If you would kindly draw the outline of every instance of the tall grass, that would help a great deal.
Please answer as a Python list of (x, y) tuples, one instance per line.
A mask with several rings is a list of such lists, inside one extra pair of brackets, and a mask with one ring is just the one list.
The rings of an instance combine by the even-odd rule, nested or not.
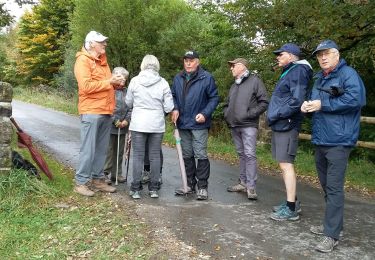
[(77, 106), (78, 102), (78, 96), (74, 93), (66, 93), (62, 91), (64, 90), (52, 89), (25, 88), (17, 87), (13, 89), (15, 99), (25, 102), (39, 105), (45, 107), (65, 112), (69, 114), (78, 115), (78, 110)]
[[(60, 164), (47, 155), (42, 153), (54, 177), (53, 182), (43, 175), (41, 180), (31, 176), (24, 170), (13, 170), (8, 174), (0, 175), (0, 253), (1, 259), (78, 259), (82, 258), (89, 259), (149, 259), (157, 250), (150, 241), (148, 227), (142, 222), (135, 218), (134, 204), (129, 205), (119, 204), (114, 201), (108, 196), (98, 193), (92, 198), (85, 198), (72, 192), (73, 180), (73, 171)], [(31, 162), (27, 149), (16, 149), (15, 134), (11, 146)]]

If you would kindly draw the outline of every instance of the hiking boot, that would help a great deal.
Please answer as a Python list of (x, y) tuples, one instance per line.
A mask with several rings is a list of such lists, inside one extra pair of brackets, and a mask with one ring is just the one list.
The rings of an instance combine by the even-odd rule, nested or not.
[(257, 196), (256, 191), (254, 188), (248, 188), (247, 191), (247, 195), (249, 200), (257, 200)]
[[(317, 235), (324, 235), (324, 227), (323, 225), (319, 225), (317, 226), (313, 226), (310, 228), (310, 232)], [(344, 237), (344, 233), (342, 229), (339, 234), (339, 237), (342, 237), (340, 238)]]
[[(287, 201), (286, 200), (284, 201), (279, 205), (275, 206), (273, 206), (273, 212), (275, 212), (279, 211), (281, 207), (285, 207), (287, 205)], [(297, 213), (301, 213), (302, 209), (301, 211), (301, 204), (299, 200), (296, 200), (295, 203), (295, 210)]]
[(155, 190), (151, 191), (149, 191), (149, 194), (151, 198), (158, 198), (159, 196), (157, 191)]
[(146, 170), (142, 171), (141, 182), (143, 184), (145, 184), (149, 182), (150, 180), (150, 172), (148, 171), (144, 171)]
[(327, 253), (333, 251), (334, 247), (336, 247), (338, 244), (338, 240), (336, 240), (330, 237), (325, 236), (322, 240), (315, 248), (315, 250), (320, 252)]
[(134, 199), (140, 199), (141, 198), (140, 193), (140, 191), (132, 191), (132, 189), (129, 193), (130, 196)]
[(91, 197), (95, 195), (94, 191), (90, 190), (87, 185), (83, 184), (83, 185), (76, 184), (74, 188), (74, 192), (81, 194), (81, 195)]
[(192, 188), (188, 186), (187, 188), (187, 192), (184, 192), (184, 188), (183, 187), (175, 189), (175, 195), (182, 195), (191, 194), (196, 192), (194, 188), (193, 190)]
[(228, 187), (227, 190), (229, 192), (246, 192), (246, 186), (242, 183), (238, 183), (238, 184)]
[(287, 220), (294, 221), (299, 219), (299, 216), (297, 212), (296, 211), (292, 211), (288, 208), (290, 207), (284, 206), (286, 207), (281, 207), (280, 210), (271, 214), (270, 218), (277, 221), (282, 221)]
[(93, 188), (103, 192), (107, 192), (112, 193), (116, 191), (116, 188), (111, 186), (106, 183), (104, 179), (93, 179), (91, 183), (91, 184)]
[(208, 198), (208, 194), (207, 189), (199, 189), (197, 193), (197, 200), (207, 200)]

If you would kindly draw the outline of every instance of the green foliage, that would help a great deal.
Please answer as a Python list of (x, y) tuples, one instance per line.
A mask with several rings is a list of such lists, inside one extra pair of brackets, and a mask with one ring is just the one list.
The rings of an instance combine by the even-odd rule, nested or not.
[(8, 10), (4, 9), (4, 7), (5, 3), (0, 3), (0, 28), (1, 28), (8, 25), (13, 21), (13, 17), (9, 14)]
[(54, 0), (42, 0), (39, 4), (33, 7), (33, 11), (24, 15), (20, 20), (17, 47), (21, 54), (20, 58), (17, 62), (18, 69), (24, 80), (24, 83), (32, 85), (41, 84), (53, 84), (53, 76), (58, 72), (59, 68), (63, 63), (66, 42), (68, 41), (70, 36), (68, 31), (69, 15), (72, 11), (73, 7), (72, 1)]
[(49, 188), (46, 184), (31, 176), (29, 176), (27, 172), (22, 170), (12, 170), (9, 175), (0, 175), (0, 211), (13, 212), (19, 207), (23, 205), (30, 200), (30, 196), (41, 197), (54, 194), (53, 190)]
[[(215, 7), (208, 5), (198, 9), (194, 9), (181, 0), (165, 0), (143, 1), (117, 0), (96, 2), (92, 0), (82, 0), (75, 3), (75, 8), (70, 27), (72, 38), (59, 79), (66, 89), (75, 90), (74, 78), (71, 72), (75, 61), (74, 55), (82, 46), (84, 38), (88, 31), (97, 30), (109, 37), (107, 51), (111, 67), (124, 66), (130, 71), (131, 76), (138, 74), (141, 61), (145, 54), (151, 53), (158, 57), (161, 64), (161, 73), (170, 83), (174, 75), (182, 69), (182, 54), (189, 49), (196, 49), (201, 55), (201, 62), (206, 69), (213, 73), (219, 86), (219, 91), (222, 95), (227, 92), (226, 88), (232, 80), (226, 62), (235, 56), (244, 54), (249, 47), (229, 22), (228, 18), (218, 12), (211, 12)], [(97, 9), (101, 10), (101, 14), (97, 15)]]
[(20, 81), (20, 77), (19, 77), (16, 65), (16, 61), (18, 57), (18, 54), (14, 47), (14, 43), (16, 39), (17, 28), (9, 30), (7, 34), (1, 35), (0, 36), (0, 80), (8, 82), (13, 85), (17, 85)]
[(75, 93), (66, 93), (58, 89), (51, 89), (47, 88), (42, 90), (40, 87), (36, 88), (28, 88), (14, 87), (13, 90), (14, 99), (29, 103), (36, 104), (45, 107), (54, 109), (59, 111), (63, 111), (69, 114), (78, 115), (78, 107), (77, 109), (78, 98)]
[[(42, 154), (54, 176), (54, 180), (50, 181), (42, 174), (42, 180), (31, 177), (25, 171), (13, 170), (7, 175), (0, 175), (0, 227), (0, 254), (3, 259), (62, 259), (71, 258), (108, 259), (148, 259), (158, 250), (149, 240), (147, 226), (135, 218), (136, 213), (132, 205), (122, 203), (118, 204), (108, 196), (97, 193), (93, 200), (73, 193), (72, 186), (73, 171), (47, 156)], [(12, 147), (30, 161), (32, 161), (27, 149), (16, 149), (16, 136), (14, 132), (12, 140)]]
[[(225, 5), (225, 10), (233, 23), (239, 28), (246, 37), (258, 45), (258, 53), (250, 54), (263, 78), (268, 84), (268, 90), (272, 89), (276, 78), (271, 74), (269, 69), (274, 58), (272, 51), (287, 42), (294, 42), (300, 45), (308, 58), (312, 58), (310, 54), (321, 40), (331, 39), (337, 42), (341, 49), (341, 55), (359, 72), (367, 87), (369, 106), (365, 109), (365, 113), (373, 114), (375, 91), (374, 92), (375, 72), (375, 1), (359, 0), (328, 1), (324, 0), (295, 0), (283, 1), (253, 0), (239, 0)], [(317, 71), (319, 68), (316, 62), (311, 61)]]

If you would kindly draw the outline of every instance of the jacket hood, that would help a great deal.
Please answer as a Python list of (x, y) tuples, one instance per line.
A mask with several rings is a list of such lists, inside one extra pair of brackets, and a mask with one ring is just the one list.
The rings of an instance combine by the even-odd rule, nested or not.
[(141, 85), (145, 87), (148, 87), (153, 85), (157, 83), (162, 79), (160, 75), (156, 71), (152, 70), (143, 70), (145, 71), (141, 71), (137, 77), (137, 82)]
[(292, 63), (296, 64), (307, 65), (311, 70), (312, 68), (312, 67), (308, 61), (304, 59), (302, 60), (298, 60)]
[(83, 46), (81, 50), (77, 52), (75, 57), (77, 58), (81, 56), (85, 56), (90, 59), (92, 60), (96, 60), (100, 62), (100, 65), (104, 65), (103, 66), (107, 65), (107, 58), (105, 54), (103, 55), (101, 55), (97, 58), (96, 58), (91, 55), (90, 54)]

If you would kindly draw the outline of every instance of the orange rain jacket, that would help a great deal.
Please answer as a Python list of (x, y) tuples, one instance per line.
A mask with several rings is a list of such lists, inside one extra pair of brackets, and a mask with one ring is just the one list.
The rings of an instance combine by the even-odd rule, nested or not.
[(113, 114), (115, 103), (114, 87), (110, 84), (111, 72), (105, 55), (101, 55), (99, 58), (95, 58), (90, 55), (84, 47), (83, 47), (81, 51), (76, 53), (76, 60), (74, 68), (74, 73), (78, 83), (78, 91), (79, 95), (78, 108), (79, 114)]

